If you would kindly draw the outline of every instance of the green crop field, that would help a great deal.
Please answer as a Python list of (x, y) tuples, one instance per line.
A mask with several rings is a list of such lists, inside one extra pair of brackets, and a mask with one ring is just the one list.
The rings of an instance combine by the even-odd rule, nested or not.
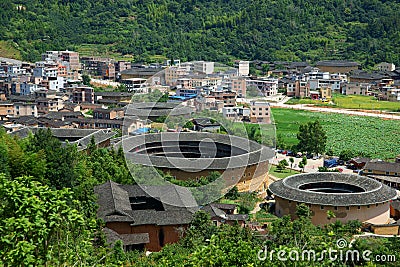
[(311, 121), (319, 120), (326, 131), (328, 137), (327, 150), (332, 149), (334, 153), (338, 155), (342, 150), (349, 149), (358, 152), (363, 152), (374, 158), (387, 159), (391, 159), (400, 154), (400, 121), (396, 120), (385, 120), (371, 117), (351, 116), (342, 114), (330, 113), (323, 113), (297, 110), (277, 108), (273, 108), (272, 112), (276, 126), (277, 135), (281, 135), (285, 143), (290, 146), (297, 143), (296, 135), (299, 129), (299, 125)]
[(354, 95), (350, 95), (344, 96), (346, 95), (335, 94), (332, 101), (336, 104), (335, 107), (353, 109), (358, 109), (379, 110), (400, 111), (400, 102), (378, 101), (375, 97), (371, 96)]

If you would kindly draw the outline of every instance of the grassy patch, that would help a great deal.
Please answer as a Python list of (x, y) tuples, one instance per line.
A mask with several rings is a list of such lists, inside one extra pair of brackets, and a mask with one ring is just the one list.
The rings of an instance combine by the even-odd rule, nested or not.
[(120, 53), (116, 52), (113, 52), (113, 46), (111, 45), (97, 44), (81, 44), (76, 47), (75, 49), (78, 53), (79, 51), (80, 56), (95, 56), (107, 58), (111, 58), (117, 61), (120, 60), (131, 61), (135, 60), (134, 59), (133, 55), (124, 55)]
[(273, 165), (272, 165), (269, 171), (269, 175), (270, 174), (275, 177), (278, 178), (282, 179), (295, 174), (299, 174), (300, 172), (292, 170), (287, 169), (283, 171), (282, 172), (277, 170), (277, 166)]
[(356, 109), (379, 110), (400, 111), (400, 102), (379, 101), (375, 97), (371, 96), (355, 95), (345, 95), (335, 94), (333, 100), (337, 107), (341, 108)]
[(319, 120), (321, 124), (327, 133), (327, 150), (331, 149), (338, 156), (342, 150), (349, 149), (358, 152), (362, 151), (370, 156), (374, 158), (387, 159), (393, 159), (396, 155), (400, 154), (400, 121), (394, 120), (386, 120), (372, 117), (350, 116), (345, 114), (325, 113), (297, 110), (277, 108), (273, 108), (272, 111), (278, 135), (280, 134), (287, 145), (293, 145), (298, 143), (296, 136), (300, 125), (310, 121)]
[(298, 104), (312, 104), (320, 106), (332, 106), (327, 103), (322, 102), (322, 100), (314, 100), (305, 98), (301, 99), (297, 98), (292, 98), (285, 102), (285, 104), (293, 105)]
[(262, 209), (261, 210), (254, 214), (252, 214), (252, 220), (256, 221), (260, 223), (264, 223), (271, 222), (277, 219), (278, 217)]
[(6, 41), (0, 41), (0, 57), (10, 58), (18, 60), (22, 60), (20, 59), (22, 58), (20, 53), (10, 42)]

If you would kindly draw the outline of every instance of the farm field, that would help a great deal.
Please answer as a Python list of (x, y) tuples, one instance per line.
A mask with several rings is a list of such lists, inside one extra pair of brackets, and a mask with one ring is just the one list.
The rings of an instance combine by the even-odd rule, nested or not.
[(379, 158), (385, 160), (394, 159), (395, 156), (400, 154), (400, 121), (394, 120), (385, 120), (371, 117), (351, 116), (342, 114), (324, 113), (278, 108), (273, 108), (272, 112), (276, 126), (276, 134), (281, 136), (286, 144), (290, 146), (297, 143), (296, 135), (300, 125), (312, 121), (319, 120), (326, 131), (328, 139), (327, 144), (327, 150), (331, 149), (338, 156), (341, 150), (349, 149), (358, 152), (362, 152), (373, 158)]
[(344, 96), (346, 95), (335, 94), (333, 97), (333, 102), (336, 104), (335, 107), (351, 109), (360, 109), (377, 110), (400, 111), (400, 102), (378, 101), (372, 96), (352, 95)]

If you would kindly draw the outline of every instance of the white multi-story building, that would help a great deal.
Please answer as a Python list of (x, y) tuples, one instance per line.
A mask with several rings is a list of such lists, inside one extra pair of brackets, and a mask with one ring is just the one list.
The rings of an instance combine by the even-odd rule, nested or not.
[(246, 88), (249, 89), (249, 87), (254, 87), (265, 96), (272, 96), (277, 94), (278, 90), (278, 79), (274, 78), (258, 78), (256, 79), (250, 79), (246, 80)]
[(244, 119), (245, 118), (249, 119), (250, 117), (250, 110), (249, 108), (241, 107), (223, 107), (222, 109), (222, 113), (225, 118), (232, 120), (239, 121)]
[(324, 79), (312, 79), (308, 81), (310, 90), (316, 90), (320, 88), (324, 88), (328, 87), (332, 89), (332, 91), (340, 91), (340, 86), (341, 82), (340, 80)]
[(250, 65), (249, 61), (239, 61), (238, 66), (238, 70), (239, 76), (248, 76), (250, 71), (250, 69), (249, 65)]
[(144, 94), (148, 93), (148, 87), (147, 80), (142, 78), (129, 78), (131, 79), (127, 79), (121, 80), (121, 83), (124, 84), (128, 92), (132, 92), (136, 94)]
[(195, 61), (194, 63), (193, 61), (193, 68), (194, 72), (198, 72), (208, 74), (212, 74), (214, 71), (214, 62), (199, 61)]

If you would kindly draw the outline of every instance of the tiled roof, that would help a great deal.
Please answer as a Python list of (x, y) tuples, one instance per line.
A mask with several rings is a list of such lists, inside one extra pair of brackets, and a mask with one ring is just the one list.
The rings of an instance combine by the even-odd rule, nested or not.
[(146, 119), (150, 117), (165, 116), (189, 116), (192, 112), (191, 108), (175, 103), (153, 102), (149, 102), (145, 103), (133, 103), (128, 105), (125, 114), (126, 116), (131, 115)]
[[(167, 168), (196, 171), (202, 169), (206, 166), (208, 170), (232, 169), (256, 164), (267, 161), (274, 156), (274, 151), (253, 141), (243, 138), (231, 135), (200, 132), (183, 132), (177, 133), (166, 132), (157, 134), (147, 134), (123, 138), (122, 145), (124, 149), (126, 157), (134, 163), (161, 168)], [(174, 149), (171, 143), (175, 142), (178, 146), (177, 142), (188, 141), (201, 141), (206, 138), (210, 139), (214, 142), (228, 145), (240, 151), (244, 151), (237, 155), (228, 157), (214, 158), (198, 158), (194, 159), (182, 157), (159, 156), (145, 153), (140, 153), (136, 148), (152, 143), (158, 143), (169, 144), (168, 149)], [(120, 146), (120, 143), (115, 146)]]
[(337, 60), (323, 60), (325, 61), (320, 61), (316, 63), (316, 66), (329, 66), (338, 67), (359, 66), (360, 64), (356, 62), (351, 61)]
[[(111, 181), (107, 181), (106, 183), (96, 186), (94, 190), (98, 197), (98, 202), (99, 206), (98, 213), (98, 217), (102, 218), (105, 222), (128, 222), (132, 225), (144, 225), (148, 224), (159, 225), (173, 225), (188, 224), (191, 222), (194, 212), (198, 210), (196, 202), (188, 189), (173, 185), (169, 186), (150, 186), (128, 185), (121, 185)], [(132, 209), (130, 201), (131, 198), (148, 199), (155, 201), (162, 206), (155, 208), (149, 205), (148, 209)]]
[(400, 175), (400, 163), (389, 162), (381, 161), (371, 161), (367, 162), (363, 169), (364, 170), (368, 170), (386, 172), (390, 172), (399, 173)]
[[(236, 206), (237, 205), (227, 204), (216, 203), (212, 203), (202, 208), (202, 210), (209, 213), (211, 217), (218, 217), (225, 220), (236, 221), (245, 221), (249, 218), (247, 214), (227, 214), (221, 209), (226, 205), (233, 206), (233, 210)], [(231, 208), (232, 207), (228, 208), (231, 209)], [(226, 206), (225, 207), (227, 210)]]
[[(293, 175), (281, 180), (276, 181), (269, 186), (269, 190), (275, 195), (284, 199), (290, 200), (302, 203), (306, 203), (319, 205), (336, 206), (346, 206), (365, 205), (388, 202), (390, 200), (396, 197), (397, 195), (395, 190), (373, 179), (362, 176), (350, 174), (318, 172), (319, 173), (312, 173)], [(326, 193), (300, 189), (300, 186), (314, 183), (330, 183), (347, 184), (351, 186), (355, 186), (361, 188), (364, 192), (352, 193)]]
[(107, 243), (112, 244), (114, 244), (116, 241), (121, 240), (125, 246), (129, 245), (140, 244), (145, 244), (150, 242), (149, 235), (148, 233), (125, 234), (119, 234), (113, 230), (109, 228), (105, 227), (104, 229), (103, 227), (103, 232), (105, 233), (107, 241)]
[[(68, 143), (72, 144), (76, 144), (78, 146), (78, 150), (82, 150), (87, 148), (87, 146), (90, 142), (93, 135), (96, 144), (100, 144), (106, 140), (111, 138), (116, 135), (115, 131), (92, 129), (86, 129), (64, 128), (51, 128), (53, 136), (61, 140), (64, 140), (70, 138), (79, 139)], [(26, 127), (19, 130), (10, 133), (10, 135), (16, 135), (22, 138), (26, 137), (31, 133), (35, 134), (39, 129), (47, 129), (42, 127)]]

